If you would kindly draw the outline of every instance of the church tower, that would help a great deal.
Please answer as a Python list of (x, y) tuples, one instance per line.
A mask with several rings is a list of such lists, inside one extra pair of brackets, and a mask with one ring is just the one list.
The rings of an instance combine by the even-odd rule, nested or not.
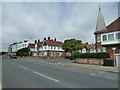
[(105, 32), (107, 32), (106, 26), (105, 23), (102, 12), (100, 7), (99, 5), (99, 9), (97, 21), (95, 33), (94, 32), (95, 38), (96, 52), (101, 52), (102, 51), (101, 40), (101, 34)]

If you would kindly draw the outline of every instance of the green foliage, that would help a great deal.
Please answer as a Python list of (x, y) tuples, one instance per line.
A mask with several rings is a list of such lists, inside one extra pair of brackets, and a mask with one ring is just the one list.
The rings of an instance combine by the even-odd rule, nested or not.
[(85, 53), (75, 52), (71, 55), (75, 58), (110, 58), (110, 57), (109, 53), (102, 52), (98, 53)]
[(73, 51), (72, 57), (76, 58), (80, 57), (80, 52), (79, 51), (75, 51), (74, 53)]
[(71, 39), (67, 39), (66, 41), (65, 39), (63, 46), (62, 46), (65, 51), (67, 52), (71, 52), (72, 53), (74, 51), (78, 50), (82, 48), (81, 42), (83, 42), (81, 40)]
[(16, 52), (17, 57), (18, 56), (29, 56), (29, 53), (30, 49), (28, 48), (23, 48), (19, 50)]

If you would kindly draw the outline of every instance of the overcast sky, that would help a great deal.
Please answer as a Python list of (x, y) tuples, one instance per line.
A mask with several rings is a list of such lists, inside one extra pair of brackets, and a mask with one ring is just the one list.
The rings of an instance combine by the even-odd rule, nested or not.
[(102, 11), (105, 21), (106, 25), (110, 24), (113, 21), (118, 17), (118, 4), (114, 2), (106, 2), (102, 3), (94, 2), (35, 2), (37, 3), (33, 2), (5, 2), (3, 3), (2, 4), (2, 35), (0, 35), (2, 38), (2, 50), (7, 50), (9, 45), (13, 43), (18, 41), (22, 41), (31, 37), (33, 40), (38, 39), (43, 40), (44, 36), (45, 37), (51, 36), (49, 37), (54, 38), (56, 37), (58, 41), (63, 41), (66, 39), (73, 38), (82, 40), (82, 42), (95, 43), (94, 36), (94, 34), (93, 34), (95, 31), (98, 13), (98, 8), (100, 3)]

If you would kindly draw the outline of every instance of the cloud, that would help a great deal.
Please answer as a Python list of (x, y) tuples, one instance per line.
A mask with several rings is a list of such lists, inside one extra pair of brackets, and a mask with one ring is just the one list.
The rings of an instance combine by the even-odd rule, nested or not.
[[(90, 43), (94, 42), (94, 36), (93, 34), (95, 30), (99, 3), (95, 2), (70, 2), (45, 2), (15, 2), (4, 2), (2, 6), (3, 10), (2, 15), (3, 23), (2, 21), (3, 26), (2, 33), (2, 37), (3, 43), (2, 41), (3, 48), (1, 49), (6, 50), (7, 50), (8, 45), (16, 41), (21, 41), (30, 37), (32, 37), (34, 41), (34, 39), (38, 39), (43, 40), (43, 38), (49, 36), (52, 38), (56, 37), (58, 40), (63, 41), (66, 39), (70, 38), (74, 38), (82, 40), (84, 42), (88, 42)], [(105, 20), (107, 23), (107, 24), (112, 22), (117, 16), (117, 8), (116, 3), (112, 2), (110, 3), (101, 3), (101, 6)]]

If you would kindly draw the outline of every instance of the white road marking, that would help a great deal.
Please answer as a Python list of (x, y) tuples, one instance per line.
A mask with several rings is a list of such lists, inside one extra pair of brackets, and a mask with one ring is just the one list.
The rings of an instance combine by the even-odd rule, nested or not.
[(35, 71), (33, 71), (34, 73), (44, 77), (54, 81), (57, 82), (61, 82), (55, 79), (45, 75), (37, 72)]
[(89, 75), (94, 75), (92, 76), (96, 75), (106, 73), (104, 72), (101, 72), (97, 73), (93, 73)]
[(23, 66), (19, 65), (18, 64), (19, 67), (24, 69), (27, 70), (29, 69)]
[(16, 65), (15, 63), (11, 62), (11, 64)]
[(116, 79), (111, 77), (106, 77), (104, 78), (111, 79)]

